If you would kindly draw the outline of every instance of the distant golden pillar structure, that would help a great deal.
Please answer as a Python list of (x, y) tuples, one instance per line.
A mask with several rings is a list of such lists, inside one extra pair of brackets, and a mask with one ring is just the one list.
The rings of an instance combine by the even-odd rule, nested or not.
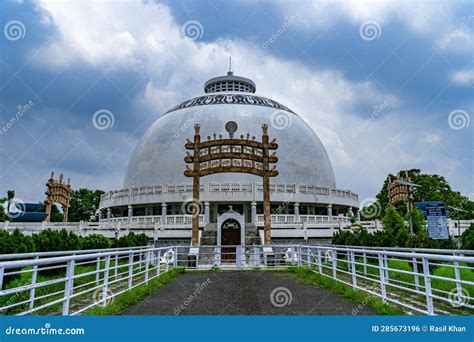
[(68, 214), (70, 203), (71, 193), (71, 189), (70, 180), (69, 178), (66, 185), (63, 180), (63, 176), (62, 172), (58, 180), (54, 180), (54, 172), (52, 172), (50, 178), (46, 184), (47, 188), (46, 194), (45, 205), (45, 211), (47, 215), (45, 221), (49, 222), (51, 218), (51, 209), (53, 203), (60, 203), (63, 207), (63, 222), (68, 222)]

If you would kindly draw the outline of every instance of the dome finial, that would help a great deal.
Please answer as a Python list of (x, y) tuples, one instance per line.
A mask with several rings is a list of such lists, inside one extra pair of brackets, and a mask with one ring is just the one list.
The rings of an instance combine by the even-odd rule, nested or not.
[(233, 74), (232, 69), (232, 63), (231, 56), (229, 56), (229, 69), (227, 75), (231, 75)]

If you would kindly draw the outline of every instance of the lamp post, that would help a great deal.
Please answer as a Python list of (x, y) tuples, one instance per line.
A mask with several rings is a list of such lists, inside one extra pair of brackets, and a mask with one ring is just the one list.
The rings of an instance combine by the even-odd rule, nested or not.
[(469, 213), (468, 211), (455, 207), (451, 206), (449, 206), (447, 207), (457, 212), (456, 218), (457, 217), (458, 234), (458, 238), (459, 240), (461, 236), (460, 223), (460, 217), (459, 219), (460, 212)]

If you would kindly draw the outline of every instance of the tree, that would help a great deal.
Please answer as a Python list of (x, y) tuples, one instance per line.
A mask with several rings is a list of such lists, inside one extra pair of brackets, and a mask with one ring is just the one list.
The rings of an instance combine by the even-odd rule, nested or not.
[(7, 198), (0, 198), (0, 222), (10, 221), (9, 220), (9, 218), (7, 214), (4, 209), (3, 204), (4, 203), (7, 201)]
[(403, 247), (405, 244), (409, 236), (408, 231), (403, 218), (396, 210), (393, 206), (390, 205), (385, 208), (385, 215), (382, 219), (383, 227), (384, 230), (390, 238), (390, 246), (397, 247)]
[(99, 190), (92, 190), (83, 188), (76, 190), (72, 191), (69, 212), (69, 221), (73, 222), (86, 221), (90, 221), (92, 216), (94, 216), (99, 207), (100, 197), (105, 191)]
[[(413, 227), (413, 233), (416, 234), (422, 233), (426, 232), (426, 222), (422, 211), (416, 208), (414, 208), (412, 213), (411, 214), (412, 221)], [(407, 215), (407, 222), (409, 219), (409, 215)]]
[(7, 193), (7, 202), (8, 200), (7, 209), (7, 213), (10, 212), (10, 207), (15, 196), (15, 192), (12, 190), (8, 190)]
[(470, 250), (474, 250), (474, 224), (471, 224), (469, 228), (462, 234), (460, 239), (461, 245), (461, 249)]
[[(438, 201), (443, 202), (448, 206), (460, 208), (467, 211), (467, 213), (460, 213), (460, 219), (474, 219), (474, 202), (467, 197), (458, 192), (452, 190), (449, 184), (445, 178), (436, 174), (432, 175), (421, 173), (421, 169), (412, 169), (408, 170), (401, 170), (400, 174), (405, 175), (406, 172), (413, 182), (419, 185), (413, 192), (414, 202), (429, 201)], [(386, 208), (389, 203), (387, 187), (389, 177), (394, 178), (396, 177), (390, 173), (385, 180), (381, 190), (376, 197), (382, 208)], [(403, 215), (406, 215), (406, 205), (401, 203), (396, 206), (397, 211)], [(386, 213), (382, 210), (381, 217)]]

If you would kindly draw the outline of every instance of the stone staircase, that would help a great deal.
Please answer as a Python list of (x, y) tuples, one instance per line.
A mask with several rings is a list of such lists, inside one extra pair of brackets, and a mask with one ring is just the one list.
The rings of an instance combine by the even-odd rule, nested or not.
[(217, 238), (216, 223), (209, 223), (205, 225), (201, 238), (200, 245), (203, 246), (215, 246), (217, 243)]

